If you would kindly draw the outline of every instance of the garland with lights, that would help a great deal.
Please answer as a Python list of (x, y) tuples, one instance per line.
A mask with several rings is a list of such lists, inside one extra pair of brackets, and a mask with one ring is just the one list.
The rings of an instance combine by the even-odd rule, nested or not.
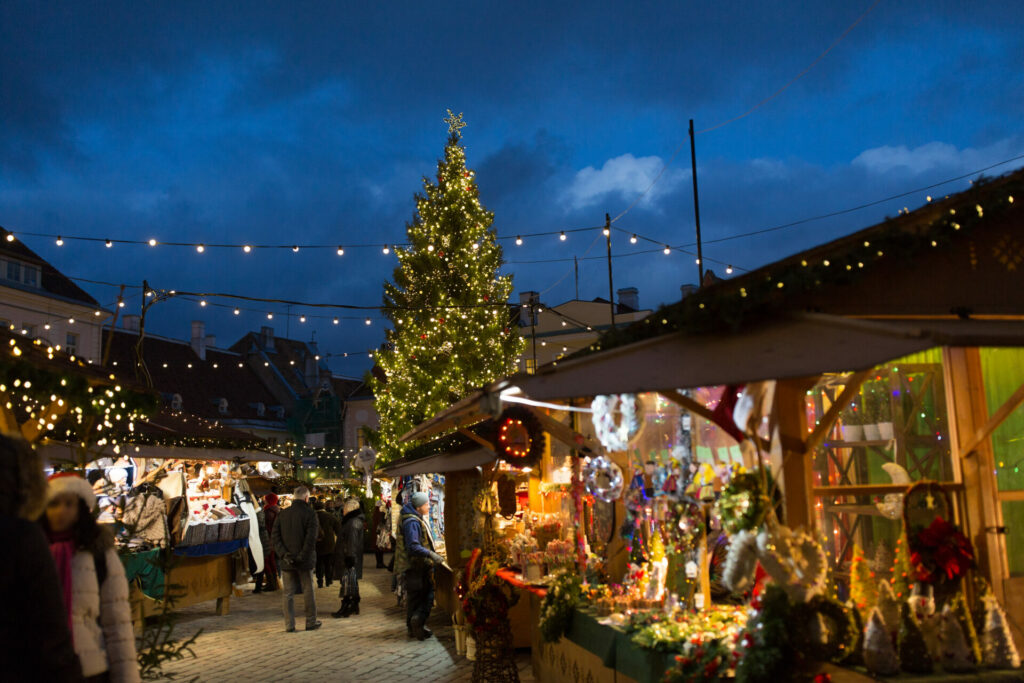
[(461, 143), (462, 115), (448, 115), (449, 138), (434, 181), (424, 178), (424, 194), (416, 196), (416, 213), (407, 227), (408, 247), (394, 250), (400, 264), (384, 288), (383, 313), (392, 324), (386, 335), (388, 348), (373, 355), (380, 370), (369, 380), (381, 426), (369, 439), (384, 463), (401, 456), (409, 447), (398, 439), (422, 421), (438, 413), (479, 387), (513, 372), (525, 342), (514, 325), (510, 308), (506, 305), (513, 288), (511, 275), (499, 275), (503, 255), (492, 226), (494, 216), (482, 206), (473, 172), (465, 167), (465, 150)]
[[(499, 457), (515, 467), (533, 467), (539, 462), (545, 449), (545, 434), (539, 422), (530, 410), (520, 406), (513, 406), (506, 409), (499, 418), (496, 448)], [(516, 439), (517, 435), (526, 440)]]

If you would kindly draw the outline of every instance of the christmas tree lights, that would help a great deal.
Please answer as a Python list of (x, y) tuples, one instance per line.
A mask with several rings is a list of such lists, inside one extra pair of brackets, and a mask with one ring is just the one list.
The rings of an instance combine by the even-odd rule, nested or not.
[(393, 327), (387, 333), (387, 349), (374, 355), (384, 377), (373, 376), (371, 382), (381, 426), (375, 437), (377, 450), (384, 461), (397, 457), (407, 448), (397, 440), (418, 423), (443, 410), (478, 387), (514, 371), (524, 342), (513, 326), (506, 303), (512, 291), (512, 276), (498, 276), (503, 256), (492, 225), (494, 216), (481, 205), (473, 172), (465, 167), (465, 149), (461, 144), (462, 117), (448, 112), (449, 137), (435, 182), (424, 177), (424, 195), (416, 195), (416, 213), (407, 227), (408, 246), (394, 250), (400, 265), (394, 270), (393, 281), (385, 284), (384, 310)]

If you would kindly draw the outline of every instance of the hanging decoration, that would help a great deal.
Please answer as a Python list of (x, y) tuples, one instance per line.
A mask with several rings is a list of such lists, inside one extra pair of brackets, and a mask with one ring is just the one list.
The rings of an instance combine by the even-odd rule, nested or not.
[(352, 467), (358, 471), (362, 472), (364, 476), (364, 484), (367, 497), (372, 497), (372, 477), (377, 455), (375, 451), (369, 446), (363, 446), (355, 456), (353, 460)]
[(585, 467), (584, 476), (587, 490), (595, 499), (604, 503), (611, 503), (620, 498), (623, 490), (624, 480), (621, 469), (605, 455), (600, 455), (593, 458)]
[[(612, 395), (600, 395), (594, 398), (591, 405), (592, 411), (592, 421), (597, 439), (608, 452), (617, 452), (624, 451), (628, 448), (629, 442), (639, 431), (639, 424), (637, 418), (637, 397), (632, 394), (614, 394)], [(614, 416), (617, 411), (619, 415), (618, 419)]]
[(769, 491), (778, 503), (779, 497), (778, 492), (775, 488), (770, 472), (766, 469), (763, 473), (758, 470), (734, 474), (718, 501), (716, 505), (717, 512), (722, 521), (723, 527), (731, 535), (743, 530), (752, 530), (761, 526), (769, 511)]
[(533, 467), (538, 463), (545, 449), (545, 434), (539, 422), (530, 410), (519, 406), (514, 406), (506, 409), (498, 419), (497, 456), (515, 467)]

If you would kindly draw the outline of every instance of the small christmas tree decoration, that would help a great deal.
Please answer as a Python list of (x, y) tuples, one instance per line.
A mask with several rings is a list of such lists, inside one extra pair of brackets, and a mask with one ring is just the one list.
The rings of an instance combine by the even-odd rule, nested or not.
[(862, 549), (854, 543), (851, 568), (850, 589), (850, 599), (863, 618), (877, 603), (877, 582)]
[(903, 600), (908, 598), (914, 586), (914, 574), (910, 559), (910, 552), (905, 533), (903, 533), (897, 541), (890, 581), (895, 595), (898, 599)]
[(877, 545), (871, 567), (878, 581), (882, 579), (888, 580), (891, 576), (892, 569), (895, 557), (891, 544), (883, 538)]
[(898, 642), (900, 666), (905, 672), (927, 674), (933, 671), (933, 662), (921, 631), (911, 612), (909, 605), (904, 604), (901, 610)]
[(956, 613), (951, 609), (951, 605), (947, 604), (939, 616), (939, 633), (942, 651), (939, 661), (944, 670), (953, 673), (964, 673), (973, 671), (975, 667), (974, 657), (965, 637)]
[(932, 586), (919, 583), (913, 594), (907, 602), (913, 616), (920, 629), (929, 653), (934, 662), (941, 658), (942, 651), (940, 635), (940, 622), (939, 617), (936, 613), (936, 606)]
[(974, 663), (979, 665), (983, 660), (983, 656), (980, 641), (978, 637), (972, 617), (967, 607), (966, 601), (962, 593), (956, 595), (950, 605), (950, 609), (957, 619), (966, 641)]
[(879, 675), (895, 675), (899, 670), (899, 663), (888, 628), (886, 626), (878, 609), (874, 609), (870, 615), (864, 639), (864, 646), (863, 657), (865, 665), (870, 672)]
[(881, 617), (890, 635), (895, 636), (899, 628), (900, 602), (895, 596), (891, 586), (888, 582), (883, 580), (879, 583), (877, 605)]
[(1004, 613), (994, 596), (988, 595), (985, 599), (986, 616), (985, 629), (983, 637), (983, 661), (986, 667), (1000, 669), (1015, 669), (1021, 666), (1020, 658), (1009, 630)]

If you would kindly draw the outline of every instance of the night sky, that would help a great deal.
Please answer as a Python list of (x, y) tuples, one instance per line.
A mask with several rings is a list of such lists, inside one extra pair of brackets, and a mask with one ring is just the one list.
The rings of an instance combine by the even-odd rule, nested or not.
[[(741, 115), (806, 68), (874, 2), (589, 2), (585, 3), (21, 2), (0, 2), (0, 222), (71, 277), (189, 291), (216, 291), (304, 301), (376, 305), (396, 260), (377, 249), (270, 252), (92, 244), (25, 235), (31, 233), (188, 242), (321, 243), (402, 242), (422, 175), (433, 176), (446, 139), (445, 110), (464, 112), (467, 157), (500, 236), (600, 225), (630, 205), (687, 137), (688, 118), (701, 130)], [(857, 205), (954, 177), (1024, 154), (1024, 17), (1019, 0), (985, 2), (883, 0), (809, 73), (749, 116), (697, 136), (702, 228), (710, 241)], [(596, 230), (503, 244), (516, 291), (538, 290), (549, 305), (574, 297), (573, 256), (580, 256), (580, 298), (608, 295), (603, 240)], [(709, 243), (704, 252), (720, 275), (726, 263), (751, 268), (874, 223), (899, 210), (969, 186), (966, 179), (853, 213), (741, 240)], [(613, 250), (622, 255), (657, 245), (628, 243), (632, 231), (680, 247), (693, 243), (693, 204), (687, 145), (647, 196), (617, 222)], [(243, 314), (181, 300), (153, 307), (147, 326), (158, 334), (187, 339), (190, 319), (202, 319), (223, 346), (267, 322), (285, 333), (284, 306), (248, 303)], [(658, 252), (615, 259), (615, 286), (636, 286), (645, 307), (678, 299), (680, 285), (697, 281), (693, 257)], [(291, 337), (317, 338), (324, 353), (366, 350), (384, 339), (378, 313), (369, 327), (357, 313), (332, 326), (333, 312), (292, 309)], [(331, 358), (335, 372), (358, 376), (366, 369), (367, 358)], [(83, 284), (105, 306), (115, 301), (115, 288)], [(987, 171), (997, 174), (1022, 166), (1020, 160)], [(329, 319), (298, 323), (303, 312)]]

